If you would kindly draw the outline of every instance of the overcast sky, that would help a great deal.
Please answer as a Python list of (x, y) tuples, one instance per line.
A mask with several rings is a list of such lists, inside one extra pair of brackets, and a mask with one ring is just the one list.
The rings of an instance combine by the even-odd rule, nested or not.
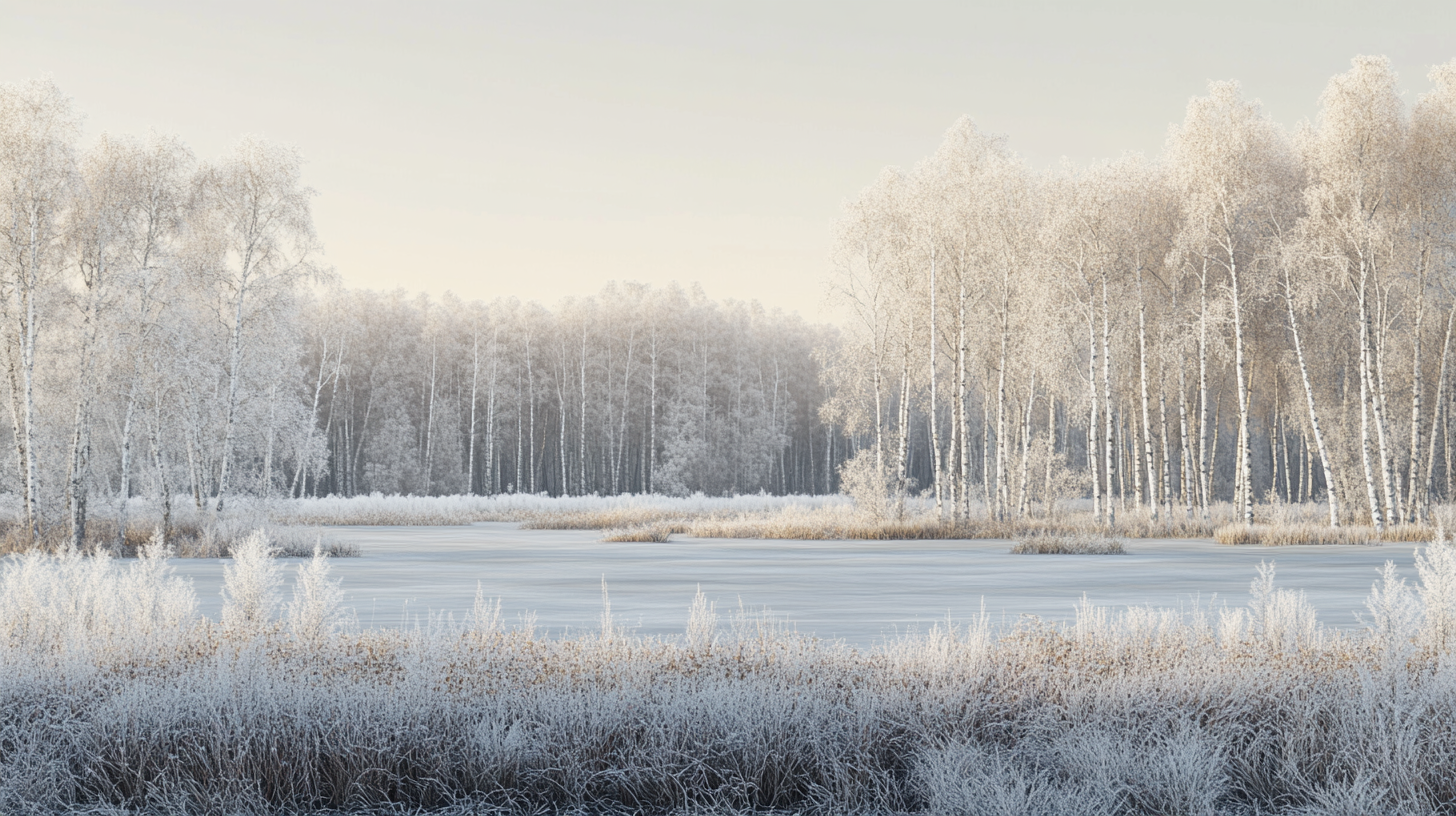
[(1236, 79), (1288, 127), (1313, 115), (1324, 83), (1358, 54), (1389, 55), (1412, 102), (1425, 89), (1428, 66), (1456, 58), (1456, 2), (1035, 3), (925, 2), (462, 2), (71, 3), (6, 1), (0, 27), (0, 81), (51, 76), (87, 116), (87, 132), (175, 132), (203, 158), (220, 155), (241, 133), (259, 134), (300, 148), (328, 258), (348, 286), (456, 293), (467, 299), (512, 295), (553, 304), (561, 295), (594, 293), (607, 279), (699, 283), (715, 298), (752, 298), (820, 320), (833, 222), (841, 207), (887, 165), (910, 166), (931, 152), (945, 129), (964, 113), (1038, 166), (1160, 150), (1167, 128), (1211, 79)]

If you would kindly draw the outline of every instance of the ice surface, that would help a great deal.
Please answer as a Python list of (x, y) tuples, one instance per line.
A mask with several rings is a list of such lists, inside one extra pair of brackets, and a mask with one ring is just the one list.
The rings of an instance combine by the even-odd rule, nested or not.
[[(511, 523), (481, 523), (458, 527), (352, 527), (331, 529), (330, 535), (360, 544), (363, 557), (332, 560), (332, 576), (342, 579), (346, 605), (355, 609), (360, 626), (380, 628), (425, 623), (430, 613), (452, 613), (458, 619), (471, 609), (478, 584), (488, 597), (501, 599), (506, 625), (534, 612), (537, 626), (558, 634), (599, 627), (602, 583), (606, 581), (616, 622), (641, 634), (682, 634), (697, 587), (724, 612), (767, 608), (803, 633), (865, 645), (908, 631), (922, 631), (948, 617), (964, 623), (980, 613), (982, 598), (993, 623), (1013, 624), (1023, 615), (1070, 621), (1084, 592), (1095, 605), (1177, 607), (1199, 602), (1244, 606), (1260, 561), (1276, 562), (1278, 586), (1304, 590), (1327, 626), (1350, 629), (1384, 561), (1394, 561), (1402, 575), (1414, 580), (1413, 552), (1420, 545), (1394, 544), (1378, 547), (1227, 547), (1207, 541), (1129, 540), (1127, 556), (1010, 555), (1010, 541), (803, 541), (676, 538), (668, 543), (601, 543), (598, 531), (519, 530)], [(179, 574), (192, 576), (203, 613), (216, 620), (221, 607), (222, 560), (173, 559)], [(283, 592), (289, 594), (297, 561), (287, 559)]]

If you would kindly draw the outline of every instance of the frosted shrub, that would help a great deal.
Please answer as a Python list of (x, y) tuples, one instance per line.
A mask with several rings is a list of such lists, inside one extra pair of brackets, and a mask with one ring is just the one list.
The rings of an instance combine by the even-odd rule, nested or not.
[(686, 630), (685, 641), (689, 649), (695, 651), (703, 651), (711, 648), (716, 637), (718, 618), (716, 611), (716, 604), (710, 603), (699, 587), (695, 595), (691, 606)]
[(1254, 641), (1274, 651), (1290, 652), (1319, 644), (1322, 633), (1315, 610), (1309, 603), (1303, 592), (1274, 588), (1275, 564), (1261, 562), (1258, 568), (1258, 577), (1251, 584), (1251, 599), (1249, 605), (1249, 633)]
[(479, 582), (472, 609), (467, 621), (468, 629), (478, 634), (492, 634), (499, 633), (501, 629), (501, 602), (499, 598), (487, 599)]
[(1438, 540), (1433, 542), (1416, 554), (1415, 563), (1420, 583), (1419, 591), (1424, 609), (1425, 624), (1423, 634), (1429, 644), (1437, 648), (1445, 648), (1456, 634), (1456, 544), (1452, 544), (1443, 531)]
[(1417, 634), (1423, 613), (1423, 602), (1399, 575), (1393, 562), (1387, 561), (1381, 572), (1381, 580), (1373, 584), (1365, 604), (1370, 616), (1367, 622), (1376, 646), (1385, 652), (1387, 664), (1394, 665), (1396, 655), (1408, 652)]
[(233, 563), (224, 568), (224, 603), (221, 623), (226, 630), (241, 634), (250, 634), (260, 631), (268, 622), (278, 601), (277, 590), (281, 580), (267, 536), (260, 531), (250, 535), (233, 548)]
[(895, 500), (893, 480), (878, 462), (874, 449), (866, 448), (841, 464), (839, 471), (841, 489), (852, 501), (856, 511), (862, 518), (872, 521), (881, 521), (892, 516), (894, 510), (899, 504)]
[(308, 563), (298, 565), (295, 581), (293, 599), (287, 609), (289, 627), (296, 639), (302, 643), (317, 647), (338, 629), (344, 619), (342, 604), (343, 594), (338, 581), (329, 579), (329, 557), (318, 546)]
[(91, 558), (71, 552), (56, 556), (33, 553), (6, 560), (0, 574), (0, 640), (36, 653), (63, 652), (86, 655), (100, 661), (127, 660), (136, 655), (173, 649), (196, 619), (196, 599), (190, 583), (174, 575), (166, 560), (168, 553), (155, 537), (137, 560), (123, 568), (103, 552)]

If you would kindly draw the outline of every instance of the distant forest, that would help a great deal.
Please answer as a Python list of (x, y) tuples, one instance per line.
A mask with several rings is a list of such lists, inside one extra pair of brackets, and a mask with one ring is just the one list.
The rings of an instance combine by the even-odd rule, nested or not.
[(1361, 58), (1328, 85), (1317, 122), (1286, 132), (1229, 82), (1192, 101), (1162, 154), (1038, 172), (966, 119), (953, 125), (936, 153), (908, 172), (890, 169), (847, 205), (833, 247), (833, 298), (853, 318), (842, 327), (819, 326), (748, 303), (714, 303), (700, 291), (622, 283), (547, 307), (510, 299), (504, 269), (501, 298), (486, 303), (342, 289), (323, 260), (297, 153), (279, 144), (244, 138), (226, 157), (201, 162), (175, 137), (104, 137), (82, 150), (79, 113), (59, 89), (45, 80), (0, 86), (0, 330), (12, 442), (0, 482), (33, 532), (60, 524), (83, 530), (89, 507), (138, 496), (221, 508), (231, 496), (502, 493), (826, 493), (848, 476), (899, 496), (923, 491), (945, 515), (1045, 513), (1056, 498), (1088, 497), (1106, 522), (1126, 511), (1173, 515), (1232, 500), (1249, 519), (1255, 502), (1330, 499), (1331, 520), (1397, 524), (1452, 496), (1451, 337), (1456, 318), (1456, 62), (1432, 71), (1433, 90), (1407, 109), (1386, 60)]
[(0, 482), (33, 532), (68, 523), (80, 542), (89, 506), (122, 509), (122, 497), (151, 496), (163, 505), (185, 495), (199, 507), (221, 508), (229, 496), (500, 493), (808, 493), (832, 491), (841, 442), (818, 419), (823, 393), (816, 349), (833, 348), (836, 332), (750, 303), (714, 303), (698, 291), (612, 283), (594, 297), (566, 298), (553, 309), (504, 297), (487, 304), (341, 289), (322, 257), (296, 152), (280, 145), (247, 138), (217, 161), (200, 161), (174, 137), (102, 137), (89, 150), (79, 148), (80, 120), (69, 99), (49, 81), (0, 86), (0, 252), (7, 409), (14, 440)]

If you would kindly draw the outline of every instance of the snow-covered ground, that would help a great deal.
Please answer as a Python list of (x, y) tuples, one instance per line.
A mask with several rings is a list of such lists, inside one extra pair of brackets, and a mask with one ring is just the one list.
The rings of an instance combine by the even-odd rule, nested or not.
[[(603, 543), (595, 531), (520, 530), (510, 523), (480, 523), (462, 527), (356, 527), (332, 529), (330, 535), (360, 544), (363, 557), (333, 560), (333, 576), (341, 578), (347, 602), (364, 628), (395, 627), (425, 620), (429, 613), (452, 613), (458, 618), (471, 609), (478, 586), (487, 597), (500, 599), (506, 624), (534, 613), (537, 627), (559, 635), (598, 627), (605, 580), (615, 621), (641, 634), (681, 634), (698, 587), (723, 613), (736, 608), (768, 609), (804, 633), (866, 645), (905, 631), (922, 631), (948, 617), (965, 623), (985, 608), (994, 623), (1015, 623), (1023, 614), (1070, 621), (1083, 594), (1096, 606), (1186, 607), (1194, 603), (1244, 606), (1259, 562), (1275, 562), (1278, 586), (1305, 591), (1327, 626), (1351, 629), (1383, 562), (1393, 560), (1403, 575), (1414, 579), (1413, 553), (1418, 545), (1394, 544), (1378, 547), (1226, 547), (1207, 541), (1129, 540), (1123, 556), (1010, 555), (1008, 541), (784, 541), (676, 538), (668, 543)], [(223, 560), (173, 559), (177, 573), (192, 577), (204, 615), (218, 619)], [(285, 560), (286, 594), (294, 567)]]

